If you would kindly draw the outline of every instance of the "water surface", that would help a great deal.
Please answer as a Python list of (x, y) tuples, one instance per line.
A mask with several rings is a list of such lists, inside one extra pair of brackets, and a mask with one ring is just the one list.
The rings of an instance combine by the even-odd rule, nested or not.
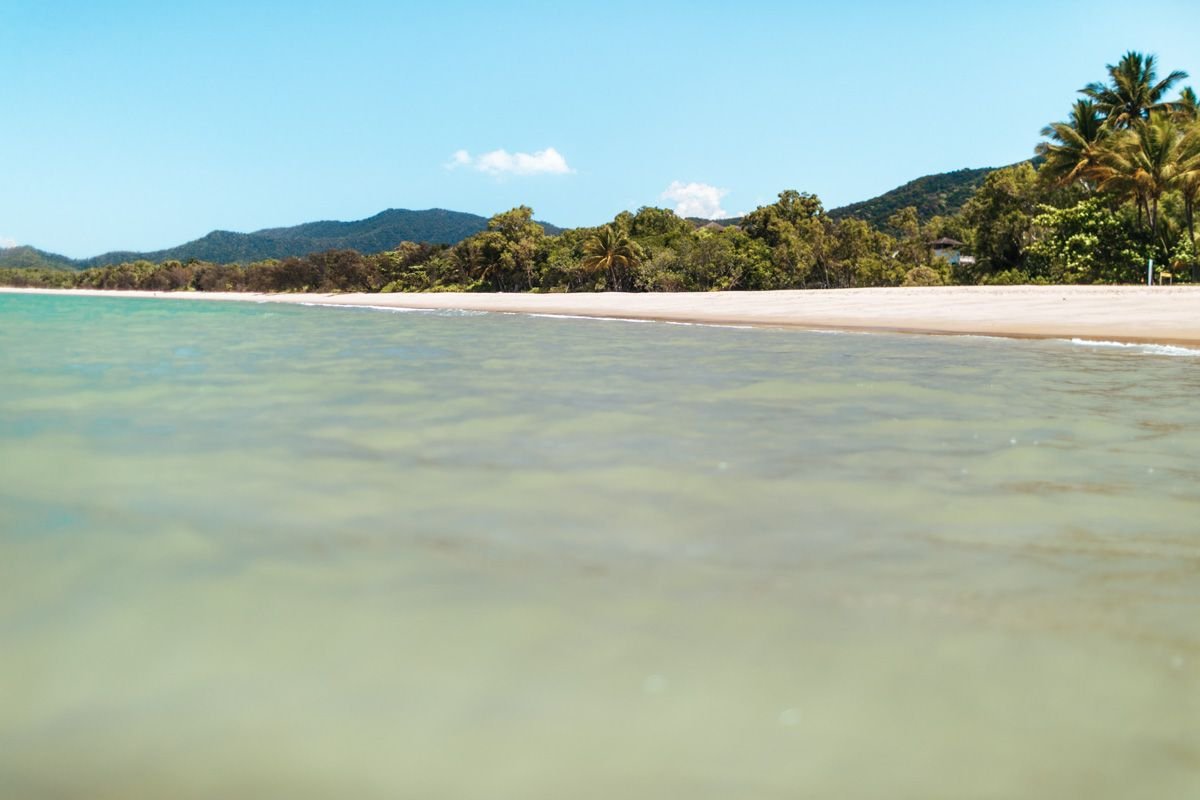
[(506, 798), (928, 798), (1193, 797), (1200, 787), (1200, 359), (1133, 348), (971, 338), (830, 334), (458, 313), (420, 313), (140, 299), (0, 295), (0, 796), (28, 798)]

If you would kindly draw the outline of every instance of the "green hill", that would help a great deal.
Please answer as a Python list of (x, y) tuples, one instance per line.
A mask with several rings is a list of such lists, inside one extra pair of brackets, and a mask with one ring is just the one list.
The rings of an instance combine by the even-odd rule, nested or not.
[(70, 258), (23, 245), (9, 248), (0, 248), (0, 268), (29, 269), (35, 268), (48, 269), (61, 269), (72, 270), (78, 268), (77, 264)]
[[(948, 216), (959, 212), (982, 184), (985, 178), (998, 168), (965, 169), (920, 177), (877, 197), (827, 211), (833, 219), (856, 218), (866, 221), (878, 228), (887, 229), (887, 219), (897, 211), (909, 206), (916, 207), (919, 219), (923, 222), (935, 216)], [(687, 218), (694, 226), (699, 227), (715, 222), (722, 226), (741, 223), (741, 218), (713, 220), (697, 218)]]
[[(81, 268), (114, 264), (142, 259), (154, 262), (195, 259), (217, 263), (246, 263), (265, 259), (304, 255), (334, 249), (352, 249), (367, 254), (389, 250), (406, 241), (440, 244), (454, 244), (486, 228), (487, 218), (477, 215), (440, 209), (422, 210), (390, 209), (367, 219), (349, 222), (333, 221), (318, 221), (290, 227), (265, 229), (249, 233), (214, 231), (201, 238), (173, 248), (150, 252), (112, 252), (77, 262)], [(556, 233), (561, 229), (542, 222), (548, 233)]]
[[(440, 244), (454, 244), (486, 228), (488, 219), (478, 215), (439, 209), (421, 210), (390, 209), (367, 219), (349, 222), (331, 221), (312, 222), (290, 227), (265, 229), (249, 233), (214, 231), (201, 238), (172, 248), (150, 252), (116, 251), (85, 259), (73, 259), (24, 246), (0, 250), (0, 268), (27, 268), (82, 269), (142, 260), (158, 263), (169, 260), (186, 262), (192, 259), (217, 263), (245, 263), (274, 258), (278, 259), (335, 249), (352, 249), (367, 254), (389, 250), (406, 241)], [(540, 222), (549, 234), (559, 234), (561, 228)]]
[(897, 211), (909, 206), (915, 207), (922, 222), (936, 216), (947, 216), (959, 212), (987, 177), (997, 168), (965, 169), (918, 178), (875, 198), (831, 210), (828, 214), (835, 219), (851, 217), (861, 219), (877, 227), (886, 228), (888, 218)]

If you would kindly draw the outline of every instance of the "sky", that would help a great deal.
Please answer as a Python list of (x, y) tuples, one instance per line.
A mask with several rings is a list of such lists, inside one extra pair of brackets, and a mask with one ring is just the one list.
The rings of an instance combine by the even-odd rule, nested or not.
[(731, 216), (772, 201), (784, 188), (816, 193), (828, 208), (868, 199), (923, 174), (1012, 163), (1030, 157), (1043, 125), (1065, 117), (1079, 87), (1105, 77), (1104, 67), (1131, 49), (1158, 54), (1163, 71), (1182, 68), (1200, 79), (1200, 48), (1195, 45), (1196, 0), (1169, 0), (1133, 7), (1124, 2), (970, 2), (662, 2), (442, 2), (190, 0), (0, 0), (0, 246), (27, 244), (74, 257), (174, 246), (216, 229), (247, 231), (323, 219), (358, 220), (388, 208), (443, 208), (489, 215), (523, 204), (557, 226), (598, 225), (623, 210), (652, 204), (699, 216)]

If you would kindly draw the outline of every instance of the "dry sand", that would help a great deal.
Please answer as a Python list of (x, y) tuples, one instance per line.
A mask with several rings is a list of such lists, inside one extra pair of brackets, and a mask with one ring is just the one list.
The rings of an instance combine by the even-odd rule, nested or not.
[(1013, 287), (944, 287), (755, 292), (625, 294), (621, 293), (532, 294), (470, 293), (380, 294), (270, 294), (181, 292), (177, 293), (0, 289), (4, 292), (28, 291), (90, 295), (297, 303), (421, 309), (459, 309), (499, 312), (737, 325), (944, 334), (970, 334), (1015, 337), (1066, 338), (1200, 345), (1200, 287), (1082, 286), (1017, 286)]

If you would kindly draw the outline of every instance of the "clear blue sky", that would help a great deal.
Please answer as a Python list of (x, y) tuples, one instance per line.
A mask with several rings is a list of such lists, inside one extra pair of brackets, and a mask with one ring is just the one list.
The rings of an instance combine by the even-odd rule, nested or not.
[[(1129, 48), (1158, 54), (1163, 68), (1200, 73), (1194, 0), (1155, 2), (870, 2), (479, 2), (304, 2), (0, 0), (0, 238), (78, 257), (113, 249), (152, 249), (181, 243), (217, 228), (244, 231), (321, 219), (358, 219), (388, 208), (449, 208), (488, 215), (522, 203), (559, 225), (598, 224), (626, 207), (717, 202), (725, 213), (747, 211), (787, 188), (815, 192), (831, 207), (874, 196), (921, 174), (1014, 162), (1029, 157), (1044, 123), (1064, 117), (1076, 91)], [(663, 196), (674, 182), (694, 185)]]

